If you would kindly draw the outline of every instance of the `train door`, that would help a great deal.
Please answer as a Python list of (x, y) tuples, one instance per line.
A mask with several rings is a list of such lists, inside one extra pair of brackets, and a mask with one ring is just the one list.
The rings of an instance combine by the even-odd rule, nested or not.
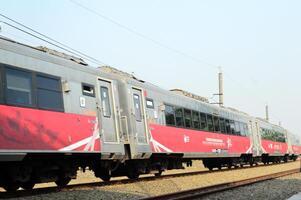
[(132, 157), (136, 158), (143, 157), (142, 155), (147, 156), (150, 151), (149, 141), (148, 134), (148, 129), (146, 120), (145, 101), (142, 90), (137, 88), (132, 88), (132, 109), (133, 107), (132, 113), (133, 115), (132, 120), (134, 125), (133, 128), (134, 137), (136, 146), (135, 151), (135, 153), (132, 152)]
[(249, 125), (251, 132), (250, 137), (251, 141), (252, 149), (253, 156), (259, 156), (258, 140), (257, 135), (257, 131), (255, 125), (252, 120), (249, 121)]
[(101, 148), (103, 153), (108, 152), (112, 157), (112, 152), (116, 153), (120, 153), (124, 154), (123, 145), (120, 144), (119, 132), (118, 121), (118, 113), (117, 109), (119, 104), (118, 98), (116, 96), (118, 95), (117, 90), (113, 89), (114, 85), (112, 81), (108, 80), (98, 79), (98, 94), (99, 94), (97, 103), (98, 113), (98, 118), (100, 126), (100, 133), (102, 142), (102, 146)]
[(256, 138), (255, 141), (257, 142), (257, 146), (259, 153), (260, 156), (263, 152), (262, 149), (261, 139), (260, 130), (260, 128), (257, 120), (255, 120), (255, 135), (256, 133), (255, 138)]
[(133, 88), (133, 99), (134, 113), (136, 128), (135, 138), (136, 138), (138, 144), (147, 144), (146, 126), (145, 119), (145, 110), (144, 103), (142, 98), (142, 94), (141, 90), (140, 90)]

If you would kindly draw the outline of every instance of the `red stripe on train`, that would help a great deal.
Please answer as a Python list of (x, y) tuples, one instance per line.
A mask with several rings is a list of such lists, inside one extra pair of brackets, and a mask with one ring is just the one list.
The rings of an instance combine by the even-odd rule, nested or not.
[(152, 137), (152, 150), (155, 152), (180, 152), (187, 153), (191, 152), (198, 153), (216, 153), (219, 151), (226, 152), (232, 154), (252, 153), (251, 142), (248, 137), (237, 136), (222, 134), (196, 130), (192, 130), (180, 128), (166, 126), (153, 124), (150, 124), (150, 130)]
[(98, 124), (96, 117), (48, 111), (34, 109), (0, 105), (0, 150), (20, 150), (24, 151), (33, 150), (54, 150), (71, 151), (75, 150), (84, 151), (101, 151), (100, 143), (98, 131)]

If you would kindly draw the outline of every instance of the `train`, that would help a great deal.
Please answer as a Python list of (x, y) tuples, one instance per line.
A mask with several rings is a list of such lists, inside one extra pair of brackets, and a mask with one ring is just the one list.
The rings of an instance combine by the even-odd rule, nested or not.
[(165, 170), (180, 169), (191, 166), (193, 160), (202, 160), (204, 166), (210, 170), (251, 165), (285, 162), (297, 159), (301, 151), (300, 140), (284, 128), (270, 123), (266, 120), (254, 117), (236, 109), (216, 106), (209, 103), (207, 99), (180, 89), (166, 90), (129, 74), (107, 66), (95, 68), (87, 64), (83, 59), (44, 47), (33, 47), (2, 36), (0, 42), (0, 186), (7, 191), (15, 191), (20, 188), (31, 190), (36, 183), (55, 182), (58, 187), (63, 187), (76, 177), (78, 169), (94, 171), (95, 176), (109, 182), (111, 177), (126, 176), (131, 179), (137, 179), (142, 174), (153, 174), (159, 177)]

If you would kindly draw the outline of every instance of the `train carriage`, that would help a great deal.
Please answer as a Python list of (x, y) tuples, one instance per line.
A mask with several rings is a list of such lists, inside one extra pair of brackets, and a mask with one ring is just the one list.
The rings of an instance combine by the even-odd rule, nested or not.
[[(1, 77), (0, 98), (1, 103), (0, 108), (0, 135), (1, 185), (10, 191), (21, 185), (26, 188), (32, 187), (34, 182), (43, 182), (51, 180), (55, 180), (57, 184), (61, 186), (67, 183), (74, 177), (79, 166), (84, 167), (88, 165), (95, 171), (96, 175), (106, 178), (110, 172), (103, 173), (103, 166), (109, 165), (115, 160), (124, 159), (125, 155), (123, 136), (119, 130), (120, 107), (119, 103), (118, 80), (110, 80), (110, 75), (100, 74), (97, 69), (87, 66), (82, 60), (44, 48), (35, 48), (20, 44), (16, 42), (0, 38), (0, 73)], [(100, 163), (100, 160), (109, 161)]]
[(65, 186), (76, 175), (78, 168), (94, 170), (95, 176), (107, 181), (113, 176), (127, 176), (132, 179), (138, 178), (140, 174), (154, 173), (159, 176), (166, 169), (179, 169), (192, 164), (192, 160), (201, 159), (207, 168), (236, 167), (251, 164), (286, 161), (290, 159), (295, 160), (301, 152), (300, 142), (283, 128), (231, 108), (213, 106), (204, 98), (182, 90), (167, 91), (137, 78), (130, 74), (108, 67), (94, 68), (89, 66), (81, 59), (43, 47), (32, 47), (4, 38), (0, 38), (0, 186), (9, 191), (14, 191), (21, 187), (25, 189), (32, 189), (35, 183), (55, 181), (58, 186)]

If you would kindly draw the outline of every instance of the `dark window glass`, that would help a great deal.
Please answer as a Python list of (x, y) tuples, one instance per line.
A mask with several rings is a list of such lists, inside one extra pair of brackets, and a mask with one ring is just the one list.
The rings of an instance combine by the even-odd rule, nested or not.
[(214, 128), (216, 132), (220, 132), (220, 127), (219, 118), (220, 117), (214, 116)]
[(192, 127), (192, 123), (191, 110), (185, 109), (184, 110), (184, 116), (185, 122), (184, 120), (185, 124), (186, 129), (187, 128), (191, 128)]
[(3, 99), (3, 69), (0, 65), (0, 102), (1, 104), (4, 100)]
[(95, 97), (95, 91), (94, 86), (89, 84), (83, 83), (82, 84), (82, 94), (88, 96)]
[(220, 125), (221, 131), (222, 133), (226, 133), (225, 120), (226, 119), (220, 118)]
[(231, 131), (230, 122), (227, 118), (225, 121), (226, 131), (227, 134), (231, 134)]
[(63, 109), (63, 101), (61, 91), (60, 79), (49, 77), (47, 77), (43, 75), (37, 75), (37, 102), (39, 108), (47, 109), (51, 110), (62, 111)]
[(111, 117), (111, 113), (110, 100), (109, 91), (107, 87), (105, 87), (101, 86), (100, 90), (101, 94), (101, 103), (103, 115), (105, 117)]
[(208, 130), (207, 121), (206, 114), (204, 113), (200, 113), (201, 123), (200, 125), (202, 126), (200, 128), (203, 130)]
[(61, 93), (57, 92), (49, 91), (50, 90), (37, 89), (38, 103), (39, 108), (49, 109), (52, 110), (61, 110), (62, 108)]
[(235, 122), (235, 135), (239, 135), (237, 136), (241, 135), (240, 127), (240, 123), (236, 121)]
[(176, 126), (175, 125), (175, 108), (173, 106), (165, 105), (165, 115), (166, 125)]
[(230, 120), (230, 124), (231, 134), (235, 135), (236, 134), (235, 131), (235, 124), (233, 120)]
[(184, 123), (183, 110), (182, 108), (176, 108), (176, 112), (175, 110), (176, 114), (176, 126), (180, 127), (184, 127)]
[(192, 120), (193, 128), (196, 129), (200, 129), (200, 119), (199, 112), (195, 111), (192, 111)]
[(136, 121), (140, 121), (142, 120), (141, 107), (140, 100), (140, 96), (136, 94), (134, 94), (133, 98), (134, 98), (135, 114)]
[(148, 99), (150, 98), (146, 99), (146, 107), (149, 108), (153, 109), (154, 107), (154, 103), (153, 99)]
[(12, 104), (28, 106), (32, 106), (33, 105), (32, 84), (32, 75), (31, 73), (7, 68), (6, 71), (6, 97), (7, 103)]
[(245, 135), (248, 136), (249, 134), (248, 124), (246, 123), (244, 123), (244, 127)]
[(207, 115), (208, 131), (209, 130), (210, 131), (214, 131), (213, 120), (213, 119), (212, 115)]
[(246, 135), (244, 127), (244, 123), (240, 122), (240, 127), (241, 135), (244, 136)]
[(61, 87), (59, 83), (59, 80), (56, 78), (51, 78), (46, 76), (38, 75), (37, 76), (37, 87), (40, 88), (56, 91), (61, 91)]

